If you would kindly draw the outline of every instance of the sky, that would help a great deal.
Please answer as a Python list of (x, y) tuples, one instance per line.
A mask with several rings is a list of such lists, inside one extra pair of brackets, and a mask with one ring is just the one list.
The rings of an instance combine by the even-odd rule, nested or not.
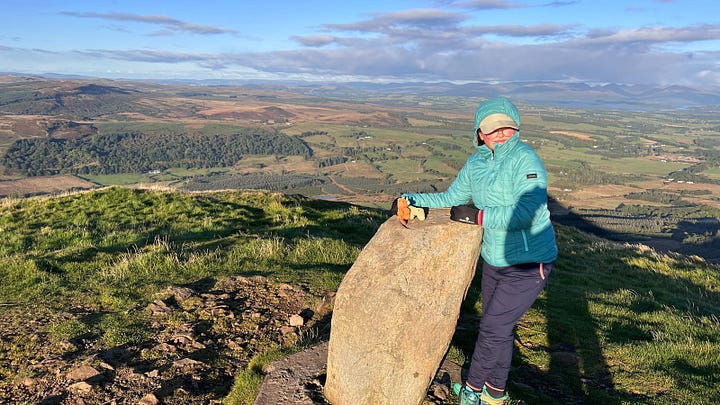
[(482, 82), (535, 81), (668, 85), (720, 88), (720, 3), (716, 0), (361, 0), (171, 0), (1, 0), (0, 11), (0, 72), (79, 75), (117, 79), (194, 79), (348, 81), (391, 82), (419, 81)]

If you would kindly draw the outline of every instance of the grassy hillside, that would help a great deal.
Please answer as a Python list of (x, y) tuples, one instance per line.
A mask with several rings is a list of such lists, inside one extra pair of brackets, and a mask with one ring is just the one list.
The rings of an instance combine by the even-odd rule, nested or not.
[[(214, 369), (257, 370), (257, 360), (270, 351), (295, 346), (318, 334), (324, 320), (311, 316), (295, 339), (275, 339), (259, 332), (281, 325), (244, 324), (263, 317), (261, 313), (246, 314), (253, 297), (219, 292), (211, 298), (228, 305), (208, 305), (213, 288), (240, 277), (262, 276), (269, 282), (262, 287), (275, 303), (289, 301), (287, 291), (295, 291), (307, 300), (300, 306), (313, 308), (336, 288), (358, 253), (389, 214), (385, 211), (260, 191), (192, 193), (113, 188), (49, 198), (5, 199), (0, 204), (0, 317), (4, 323), (0, 349), (0, 402), (21, 397), (33, 403), (56, 397), (68, 401), (84, 396), (61, 384), (42, 384), (68, 371), (67, 363), (46, 367), (60, 361), (79, 361), (105, 370), (105, 382), (90, 392), (96, 394), (124, 377), (121, 370), (146, 371), (156, 379), (164, 378), (174, 366), (164, 366), (156, 345), (162, 341), (160, 323), (166, 327), (194, 322), (196, 335), (210, 335), (201, 349), (188, 355), (206, 369), (186, 378), (168, 378), (156, 387), (146, 385), (161, 401), (179, 403), (205, 403), (228, 396), (233, 382), (216, 375), (214, 380), (204, 380)], [(560, 255), (546, 291), (518, 327), (510, 390), (512, 403), (672, 404), (677, 403), (710, 404), (720, 402), (720, 270), (696, 257), (660, 254), (640, 246), (622, 246), (558, 225)], [(457, 359), (469, 356), (474, 338), (473, 325), (480, 311), (477, 280), (469, 291), (452, 351)], [(198, 319), (188, 320), (189, 312), (172, 312), (158, 317), (148, 313), (168, 289), (182, 287), (202, 292), (195, 301), (164, 300), (174, 307), (197, 309)], [(241, 349), (230, 350), (239, 323), (257, 330), (255, 339), (245, 338)], [(257, 380), (237, 379), (239, 388), (251, 393)], [(228, 403), (243, 402), (235, 391)], [(126, 355), (103, 356), (121, 349)], [(272, 289), (282, 283), (292, 286)]]

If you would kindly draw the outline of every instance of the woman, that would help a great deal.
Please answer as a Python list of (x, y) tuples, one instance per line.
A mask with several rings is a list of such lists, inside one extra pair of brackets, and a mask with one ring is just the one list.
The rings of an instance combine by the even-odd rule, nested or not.
[(448, 189), (439, 193), (407, 193), (402, 196), (410, 206), (434, 208), (451, 207), (451, 219), (483, 226), (482, 259), (482, 312), (477, 339), (466, 384), (454, 384), (460, 404), (501, 405), (507, 397), (505, 392), (512, 356), (514, 327), (534, 302), (544, 287), (557, 255), (554, 231), (547, 206), (547, 173), (537, 153), (519, 139), (520, 117), (516, 105), (504, 98), (494, 98), (480, 104), (475, 115), (473, 136), (476, 152), (470, 156)]

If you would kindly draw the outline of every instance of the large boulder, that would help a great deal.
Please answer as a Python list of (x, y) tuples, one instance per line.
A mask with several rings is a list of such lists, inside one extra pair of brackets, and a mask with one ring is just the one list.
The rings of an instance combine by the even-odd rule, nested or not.
[(432, 209), (425, 221), (412, 220), (405, 229), (396, 216), (388, 219), (364, 248), (342, 281), (335, 298), (328, 349), (327, 376), (324, 391), (326, 399), (335, 405), (380, 404), (419, 404), (425, 396), (428, 387), (448, 348), (455, 329), (461, 305), (474, 274), (479, 259), (482, 231), (481, 227), (450, 221), (449, 209)]

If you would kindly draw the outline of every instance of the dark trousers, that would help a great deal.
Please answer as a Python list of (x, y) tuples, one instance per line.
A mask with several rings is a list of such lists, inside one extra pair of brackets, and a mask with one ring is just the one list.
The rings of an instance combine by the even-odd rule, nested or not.
[(483, 262), (481, 285), (482, 314), (479, 327), (479, 333), (474, 350), (467, 381), (472, 387), (481, 388), (486, 382), (497, 389), (505, 389), (512, 359), (514, 329), (519, 320), (531, 306), (545, 286), (548, 276), (552, 269), (552, 264), (529, 263), (503, 267), (496, 267)]

